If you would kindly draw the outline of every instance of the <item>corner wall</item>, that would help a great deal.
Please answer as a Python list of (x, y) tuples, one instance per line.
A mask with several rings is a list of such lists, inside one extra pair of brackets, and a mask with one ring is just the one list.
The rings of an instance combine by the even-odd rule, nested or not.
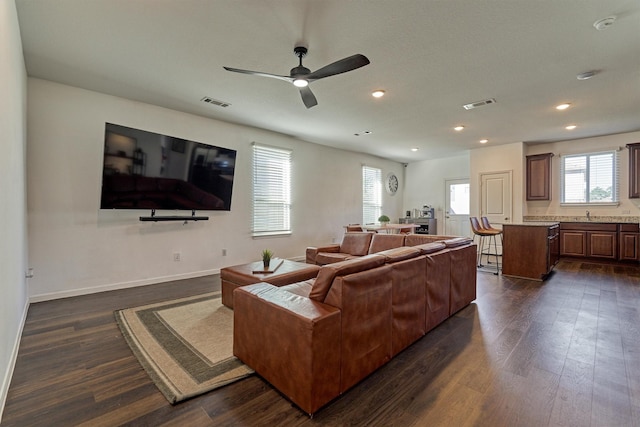
[[(30, 282), (31, 302), (215, 273), (222, 267), (257, 260), (262, 249), (270, 247), (278, 257), (289, 258), (303, 257), (307, 246), (325, 244), (342, 239), (344, 225), (362, 221), (362, 164), (381, 168), (383, 177), (392, 172), (401, 177), (403, 166), (399, 163), (368, 155), (345, 151), (310, 143), (277, 133), (223, 122), (29, 77), (29, 143), (28, 148), (29, 258), (36, 275)], [(103, 156), (105, 122), (113, 123), (238, 150), (231, 212), (198, 212), (210, 217), (209, 221), (190, 222), (142, 223), (137, 218), (150, 212), (139, 210), (99, 210)], [(251, 218), (251, 145), (253, 141), (292, 149), (292, 236), (252, 238), (250, 230)], [(383, 210), (395, 218), (402, 212), (402, 197), (383, 194)], [(173, 252), (181, 252), (181, 262), (173, 262)]]
[(0, 94), (0, 144), (2, 151), (0, 159), (0, 339), (0, 420), (1, 418), (18, 349), (19, 341), (28, 305), (25, 272), (27, 265), (27, 236), (25, 162), (26, 136), (26, 103), (27, 81), (16, 9), (14, 0), (0, 1)]

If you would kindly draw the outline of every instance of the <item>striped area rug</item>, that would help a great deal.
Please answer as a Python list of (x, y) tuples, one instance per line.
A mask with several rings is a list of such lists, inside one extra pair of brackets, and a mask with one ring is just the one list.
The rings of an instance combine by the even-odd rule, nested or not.
[(251, 375), (253, 371), (233, 356), (233, 311), (221, 304), (220, 291), (191, 297), (115, 311), (115, 317), (124, 337), (139, 361), (156, 385), (172, 405), (176, 403), (201, 394)]

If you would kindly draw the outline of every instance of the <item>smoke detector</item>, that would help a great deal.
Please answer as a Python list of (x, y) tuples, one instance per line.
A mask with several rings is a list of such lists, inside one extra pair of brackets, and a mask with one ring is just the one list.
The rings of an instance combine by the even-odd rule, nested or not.
[(596, 29), (600, 31), (605, 29), (613, 25), (616, 19), (616, 16), (610, 16), (606, 18), (605, 18), (595, 21), (593, 25)]

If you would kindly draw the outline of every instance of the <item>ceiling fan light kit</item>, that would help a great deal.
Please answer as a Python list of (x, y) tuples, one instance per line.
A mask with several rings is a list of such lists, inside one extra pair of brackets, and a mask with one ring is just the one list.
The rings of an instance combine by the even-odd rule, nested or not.
[(302, 65), (302, 59), (308, 52), (307, 48), (302, 46), (298, 46), (294, 48), (294, 54), (299, 58), (299, 65), (291, 69), (289, 76), (285, 76), (268, 73), (239, 69), (223, 66), (225, 70), (239, 73), (255, 75), (283, 80), (290, 82), (295, 86), (299, 88), (302, 99), (307, 109), (317, 105), (317, 100), (308, 85), (317, 80), (357, 69), (369, 64), (370, 62), (364, 55), (358, 54), (342, 59), (312, 72), (307, 68)]

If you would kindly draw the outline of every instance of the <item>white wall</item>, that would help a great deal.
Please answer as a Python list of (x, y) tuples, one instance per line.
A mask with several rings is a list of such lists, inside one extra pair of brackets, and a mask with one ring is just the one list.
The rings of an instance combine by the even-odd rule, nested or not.
[(26, 130), (26, 100), (27, 82), (16, 10), (14, 0), (0, 1), (0, 95), (0, 186), (0, 361), (0, 419), (3, 410), (17, 352), (21, 331), (27, 308), (27, 285), (25, 277), (27, 262), (27, 236), (25, 164)]
[(492, 147), (490, 146), (471, 150), (470, 156), (471, 160), (470, 171), (471, 200), (470, 204), (471, 216), (480, 217), (481, 197), (480, 186), (481, 182), (481, 174), (485, 173), (502, 172), (512, 172), (512, 204), (513, 208), (512, 217), (512, 222), (518, 222), (522, 221), (523, 212), (524, 168), (524, 143), (513, 143)]
[[(361, 166), (365, 164), (381, 168), (384, 178), (390, 171), (401, 177), (403, 166), (397, 162), (309, 143), (276, 133), (235, 125), (41, 80), (29, 78), (28, 147), (29, 259), (36, 276), (30, 280), (30, 295), (34, 301), (144, 284), (217, 272), (221, 267), (257, 260), (262, 249), (270, 247), (279, 257), (303, 257), (306, 246), (341, 241), (345, 224), (362, 221)], [(210, 217), (210, 221), (183, 223), (144, 223), (137, 220), (140, 215), (149, 215), (148, 211), (99, 211), (105, 121), (238, 150), (231, 212), (202, 212)], [(250, 235), (251, 211), (251, 145), (253, 141), (293, 149), (292, 236), (254, 239)], [(395, 218), (402, 213), (402, 197), (384, 194), (383, 211)], [(182, 262), (173, 262), (173, 252), (181, 252)], [(229, 255), (222, 256), (223, 247)]]
[(552, 201), (535, 201), (525, 202), (525, 215), (574, 216), (585, 216), (586, 207), (560, 207), (560, 156), (564, 154), (575, 154), (619, 149), (619, 176), (620, 182), (619, 190), (620, 202), (619, 206), (589, 206), (588, 209), (593, 216), (640, 216), (640, 199), (628, 199), (629, 169), (629, 152), (625, 144), (640, 142), (640, 131), (622, 134), (612, 135), (552, 143), (526, 146), (526, 155), (531, 155), (545, 153), (554, 153), (552, 160)]
[(445, 180), (470, 178), (470, 159), (469, 152), (467, 151), (459, 155), (445, 158), (432, 159), (408, 164), (405, 170), (406, 188), (403, 200), (404, 211), (420, 208), (425, 204), (434, 207), (437, 221), (437, 232), (440, 234), (444, 233), (444, 212), (446, 195)]

